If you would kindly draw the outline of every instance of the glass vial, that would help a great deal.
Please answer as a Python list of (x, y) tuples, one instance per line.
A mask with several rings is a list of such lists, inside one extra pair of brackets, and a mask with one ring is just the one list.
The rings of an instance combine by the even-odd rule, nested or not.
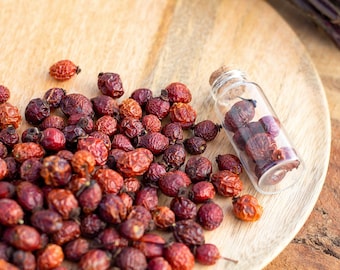
[(248, 82), (244, 72), (224, 66), (212, 73), (209, 81), (212, 88), (211, 92), (214, 99), (216, 112), (227, 134), (229, 139), (242, 163), (244, 168), (256, 190), (264, 194), (274, 194), (282, 191), (292, 186), (298, 181), (301, 168), (301, 160), (291, 143), (280, 121), (259, 85), (253, 82)]

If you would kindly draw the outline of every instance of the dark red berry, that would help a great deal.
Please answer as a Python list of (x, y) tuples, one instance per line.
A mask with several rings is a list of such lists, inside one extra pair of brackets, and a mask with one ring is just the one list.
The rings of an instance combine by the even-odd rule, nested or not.
[(87, 115), (91, 117), (95, 116), (94, 115), (93, 107), (91, 102), (89, 98), (88, 98), (82, 94), (78, 93), (70, 93), (72, 94), (68, 94), (62, 98), (60, 105), (60, 107), (63, 113), (68, 117), (73, 114), (80, 114)]
[(194, 135), (202, 138), (206, 141), (212, 141), (217, 135), (221, 128), (221, 126), (217, 124), (216, 124), (210, 120), (205, 120), (196, 124), (193, 128)]
[(98, 74), (98, 78), (97, 85), (102, 94), (107, 95), (115, 99), (119, 98), (124, 94), (124, 90), (122, 82), (120, 77), (119, 74), (108, 72), (102, 73), (102, 72)]
[(66, 90), (65, 90), (61, 88), (51, 88), (44, 93), (43, 98), (49, 105), (52, 108), (58, 108), (62, 99), (66, 94)]
[(119, 114), (119, 106), (116, 100), (113, 98), (107, 95), (100, 95), (91, 99), (91, 101), (93, 104), (93, 108), (97, 116), (109, 115), (110, 116), (115, 116)]
[(228, 170), (238, 175), (242, 173), (242, 165), (239, 158), (236, 156), (232, 154), (225, 154), (221, 155), (216, 156), (216, 160), (219, 170)]
[(190, 178), (193, 182), (197, 182), (209, 179), (212, 172), (212, 165), (211, 161), (207, 158), (202, 156), (194, 156), (189, 158), (187, 162), (185, 167), (185, 171)]
[(176, 240), (185, 244), (190, 247), (192, 246), (196, 246), (201, 245), (205, 243), (204, 232), (202, 227), (198, 223), (191, 219), (187, 219), (185, 220), (181, 220), (176, 222), (173, 229), (173, 234)]
[(189, 138), (184, 141), (184, 146), (188, 153), (189, 153), (193, 155), (198, 155), (203, 153), (206, 149), (207, 145), (206, 141), (202, 138), (196, 136), (192, 136), (194, 137)]
[(161, 132), (167, 137), (169, 138), (169, 140), (170, 144), (183, 142), (182, 141), (183, 139), (183, 130), (179, 123), (169, 123), (165, 125), (164, 125)]
[(185, 197), (179, 196), (181, 197), (175, 197), (171, 200), (170, 205), (171, 210), (174, 212), (177, 220), (192, 219), (196, 217), (197, 211), (197, 207), (195, 203), (189, 199)]
[(33, 125), (37, 125), (41, 123), (43, 119), (50, 115), (50, 108), (48, 103), (44, 100), (40, 98), (35, 98), (31, 100), (30, 100), (25, 109), (25, 118), (27, 122)]
[(153, 95), (151, 90), (146, 88), (140, 88), (133, 91), (130, 97), (131, 98), (137, 101), (141, 107), (145, 107), (146, 104), (149, 99), (152, 98)]
[(191, 102), (192, 97), (191, 93), (189, 89), (185, 84), (178, 82), (174, 82), (170, 84), (164, 89), (167, 91), (167, 94), (170, 102), (173, 103), (178, 102), (187, 103)]
[(173, 169), (177, 169), (181, 167), (184, 163), (186, 158), (186, 154), (184, 146), (181, 144), (171, 144), (164, 152), (162, 158), (163, 162), (165, 163), (168, 168)]
[(223, 220), (224, 215), (223, 212), (222, 208), (217, 204), (213, 202), (208, 202), (200, 206), (197, 213), (197, 220), (200, 225), (206, 230), (213, 230), (220, 226)]

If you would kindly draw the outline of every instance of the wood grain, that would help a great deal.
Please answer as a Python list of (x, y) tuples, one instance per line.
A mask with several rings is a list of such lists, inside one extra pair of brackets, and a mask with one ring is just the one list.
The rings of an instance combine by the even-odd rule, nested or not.
[[(198, 121), (208, 118), (216, 120), (208, 82), (210, 74), (221, 65), (230, 64), (246, 71), (250, 78), (261, 85), (291, 137), (303, 159), (305, 168), (298, 183), (290, 190), (274, 196), (266, 196), (257, 193), (243, 174), (244, 193), (250, 193), (256, 196), (265, 208), (264, 216), (257, 223), (246, 223), (236, 220), (231, 213), (231, 199), (218, 197), (217, 201), (225, 212), (224, 223), (215, 231), (206, 233), (206, 241), (216, 243), (223, 255), (239, 260), (238, 265), (220, 260), (214, 269), (261, 269), (280, 253), (302, 227), (313, 208), (323, 185), (328, 164), (330, 145), (330, 127), (328, 107), (322, 85), (315, 69), (304, 47), (291, 29), (265, 1), (221, 1), (121, 1), (117, 2), (99, 1), (71, 1), (63, 2), (38, 0), (33, 2), (17, 1), (1, 3), (0, 31), (2, 52), (0, 56), (0, 81), (12, 90), (11, 102), (19, 107), (22, 113), (29, 99), (41, 96), (48, 89), (56, 86), (65, 88), (69, 92), (79, 92), (91, 97), (98, 94), (96, 83), (97, 74), (102, 71), (118, 72), (121, 76), (126, 90), (125, 98), (135, 89), (141, 87), (151, 88), (156, 96), (169, 82), (180, 81), (188, 85), (193, 94), (193, 105), (198, 111)], [(68, 57), (82, 68), (82, 72), (75, 78), (67, 82), (56, 82), (47, 75), (50, 64)], [(212, 159), (218, 154), (233, 152), (225, 134), (221, 133), (214, 142), (209, 143), (207, 151), (204, 155)], [(197, 264), (196, 269), (208, 269)], [(23, 124), (22, 129), (28, 125)]]

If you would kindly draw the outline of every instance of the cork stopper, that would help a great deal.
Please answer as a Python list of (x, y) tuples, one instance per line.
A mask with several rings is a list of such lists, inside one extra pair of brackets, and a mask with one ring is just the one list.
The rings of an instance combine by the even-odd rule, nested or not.
[(219, 76), (226, 72), (231, 71), (232, 69), (231, 67), (224, 65), (223, 65), (212, 73), (209, 79), (209, 83), (212, 87), (213, 84)]

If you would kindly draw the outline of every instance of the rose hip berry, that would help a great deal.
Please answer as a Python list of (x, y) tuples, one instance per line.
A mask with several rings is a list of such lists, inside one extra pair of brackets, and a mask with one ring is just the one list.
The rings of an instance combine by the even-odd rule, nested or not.
[(169, 138), (169, 143), (171, 144), (178, 143), (182, 142), (184, 136), (182, 127), (177, 123), (171, 123), (171, 122), (163, 126), (161, 133), (165, 135), (165, 136)]
[(0, 181), (6, 177), (8, 170), (6, 161), (4, 159), (0, 158)]
[(75, 65), (72, 61), (65, 59), (66, 60), (61, 60), (55, 63), (49, 68), (49, 72), (50, 76), (57, 80), (61, 81), (65, 81), (70, 79), (70, 78), (76, 74), (79, 74), (81, 70), (79, 67), (80, 66)]
[(7, 226), (10, 226), (18, 224), (23, 222), (24, 213), (22, 208), (15, 200), (8, 198), (3, 198), (1, 199), (0, 200), (0, 224)]
[(135, 149), (130, 140), (128, 137), (122, 134), (115, 134), (112, 139), (111, 144), (111, 146), (112, 148), (121, 149), (125, 151), (130, 151)]
[(47, 128), (42, 131), (42, 136), (40, 142), (40, 143), (44, 148), (45, 150), (50, 151), (58, 151), (64, 149), (66, 145), (66, 139), (64, 133), (60, 130), (56, 128), (50, 127), (52, 128)]
[(143, 180), (148, 183), (157, 185), (158, 181), (162, 175), (164, 175), (166, 172), (166, 168), (164, 165), (157, 162), (152, 162), (149, 167), (147, 171), (143, 174)]
[(175, 238), (177, 241), (185, 244), (189, 247), (197, 246), (205, 243), (204, 232), (202, 227), (195, 221), (191, 219), (187, 219), (185, 220), (181, 220), (176, 222), (173, 229), (173, 234)]
[(85, 253), (86, 254), (90, 249), (90, 244), (88, 240), (80, 237), (69, 242), (65, 245), (64, 250), (65, 258), (71, 261), (79, 261)]
[(22, 119), (19, 109), (15, 106), (8, 102), (3, 102), (5, 103), (0, 104), (0, 129), (3, 129), (10, 125), (15, 126), (13, 127), (18, 128), (20, 126)]
[(120, 223), (124, 220), (126, 219), (127, 211), (126, 207), (124, 203), (121, 198), (117, 195), (111, 194), (105, 194), (102, 199), (98, 207), (99, 211), (99, 216), (105, 221), (112, 224), (116, 224)]
[(236, 263), (239, 261), (232, 259), (224, 257), (222, 257), (216, 245), (210, 243), (206, 243), (196, 248), (195, 253), (195, 261), (203, 265), (214, 265), (220, 259), (222, 259)]
[(200, 225), (206, 230), (213, 230), (219, 227), (223, 220), (224, 215), (223, 212), (222, 208), (217, 204), (213, 202), (208, 202), (200, 206), (197, 213), (197, 220)]
[(216, 137), (218, 133), (221, 129), (221, 125), (217, 124), (216, 124), (210, 120), (204, 120), (194, 125), (193, 130), (194, 135), (203, 138), (206, 142), (211, 141), (216, 138)]
[(15, 144), (17, 144), (19, 141), (20, 136), (17, 130), (17, 129), (10, 125), (0, 131), (0, 140), (3, 144), (9, 148), (13, 148)]
[(175, 197), (171, 200), (170, 205), (171, 210), (174, 212), (177, 220), (192, 219), (196, 217), (197, 213), (197, 207), (195, 203), (189, 199), (185, 197), (179, 196), (180, 197)]
[(197, 114), (193, 107), (190, 105), (191, 104), (178, 102), (173, 104), (170, 109), (169, 114), (171, 122), (175, 122), (180, 124), (181, 125), (183, 129), (187, 129), (193, 126), (196, 120)]
[(234, 131), (238, 128), (243, 126), (250, 122), (253, 118), (255, 114), (256, 101), (251, 99), (243, 99), (243, 100), (236, 102), (231, 108), (225, 115), (224, 121), (224, 125), (227, 130)]
[(258, 133), (253, 136), (247, 141), (245, 146), (245, 150), (248, 156), (251, 158), (256, 162), (266, 160), (271, 158), (272, 154), (277, 147), (275, 141), (272, 137), (267, 134), (263, 133)]
[(97, 85), (102, 94), (107, 95), (115, 99), (119, 98), (124, 94), (124, 90), (122, 82), (119, 74), (109, 72), (105, 72), (105, 73), (102, 72), (98, 74), (98, 76)]
[(249, 194), (246, 194), (239, 197), (234, 197), (232, 201), (233, 207), (233, 212), (236, 217), (241, 220), (246, 221), (256, 221), (261, 217), (263, 212), (263, 208), (255, 197)]
[(91, 249), (82, 256), (78, 264), (79, 268), (83, 270), (89, 270), (98, 269), (105, 270), (109, 269), (111, 262), (111, 256), (106, 252), (100, 249)]
[(3, 236), (3, 240), (5, 241), (14, 247), (25, 251), (33, 251), (39, 249), (41, 244), (41, 239), (40, 234), (34, 227), (26, 225), (14, 225), (16, 226), (9, 227), (5, 230)]
[(33, 211), (38, 210), (43, 208), (44, 200), (44, 195), (41, 189), (36, 185), (30, 182), (26, 181), (22, 181), (16, 186), (17, 200), (24, 210), (29, 211)]
[(154, 155), (158, 155), (162, 153), (168, 148), (169, 144), (169, 139), (165, 136), (159, 132), (154, 132), (152, 133), (148, 133), (144, 136), (140, 137), (139, 146), (147, 149), (151, 151)]
[(120, 117), (124, 118), (126, 117), (130, 117), (138, 119), (141, 119), (142, 117), (142, 109), (138, 102), (135, 100), (131, 98), (127, 98), (122, 101), (119, 106), (119, 113)]
[(6, 86), (2, 85), (0, 85), (0, 104), (1, 104), (8, 101), (10, 97), (10, 91)]
[(97, 214), (93, 213), (91, 213), (89, 214), (84, 216), (81, 220), (80, 227), (81, 235), (85, 237), (91, 238), (96, 236), (106, 227), (106, 223), (100, 219), (100, 218)]
[(21, 269), (28, 270), (35, 270), (36, 268), (36, 259), (33, 253), (31, 252), (19, 250), (15, 250), (12, 256), (12, 262)]
[(63, 97), (60, 103), (60, 108), (63, 113), (68, 117), (74, 114), (81, 114), (90, 116), (91, 118), (95, 115), (94, 114), (92, 103), (89, 98), (88, 98), (82, 94), (78, 93), (70, 93)]
[(147, 268), (149, 270), (171, 270), (172, 268), (168, 262), (162, 257), (155, 257), (150, 260), (149, 260)]
[(265, 115), (267, 116), (264, 116), (259, 119), (259, 124), (260, 122), (262, 126), (265, 131), (265, 132), (274, 137), (278, 136), (279, 133), (281, 129), (281, 124), (279, 120), (273, 116), (269, 115)]
[(103, 165), (106, 163), (108, 156), (108, 150), (103, 140), (95, 137), (90, 136), (88, 137), (79, 139), (77, 145), (77, 150), (86, 150), (90, 152), (95, 158), (97, 166), (98, 165)]
[(212, 172), (212, 165), (211, 161), (207, 158), (202, 156), (194, 156), (189, 158), (187, 162), (185, 167), (185, 171), (190, 178), (193, 182), (197, 182), (209, 179)]
[(124, 183), (123, 177), (117, 172), (109, 168), (100, 168), (94, 173), (93, 178), (98, 183), (104, 194), (110, 193), (111, 194), (118, 194), (122, 188)]
[(192, 97), (191, 93), (189, 89), (185, 84), (178, 82), (174, 82), (165, 87), (165, 89), (167, 92), (169, 100), (172, 103), (180, 102), (183, 103), (187, 103), (191, 102), (192, 98)]
[(128, 240), (121, 236), (115, 227), (107, 227), (106, 228), (102, 230), (96, 238), (96, 243), (97, 243), (102, 246), (103, 246), (103, 249), (113, 252), (114, 252), (128, 245)]
[(219, 171), (211, 175), (211, 181), (214, 186), (215, 186), (217, 193), (223, 196), (229, 197), (233, 197), (238, 195), (242, 190), (243, 188), (243, 184), (239, 177), (239, 175), (233, 173), (227, 170), (222, 170), (224, 171)]
[(121, 133), (125, 135), (129, 138), (134, 138), (144, 134), (144, 128), (142, 122), (138, 119), (130, 117), (125, 117), (120, 123), (120, 124), (119, 128)]
[(54, 87), (56, 88), (51, 88), (46, 91), (43, 96), (43, 100), (44, 100), (49, 104), (50, 108), (58, 108), (62, 99), (66, 94), (66, 90), (62, 89), (64, 88), (60, 88)]
[(143, 222), (137, 219), (128, 219), (124, 221), (119, 225), (119, 231), (122, 236), (130, 240), (131, 240), (135, 241), (139, 239), (144, 235), (145, 229)]
[(147, 149), (143, 148), (137, 148), (137, 149), (127, 152), (124, 153), (117, 161), (117, 167), (120, 172), (126, 177), (133, 177), (143, 175), (148, 169), (153, 160), (153, 155), (151, 151)]
[(146, 104), (145, 111), (146, 109), (147, 114), (151, 114), (155, 115), (161, 120), (165, 118), (168, 115), (170, 111), (170, 102), (169, 102), (167, 97), (161, 96), (159, 97), (153, 97), (148, 100)]
[(108, 115), (104, 115), (97, 119), (97, 120), (95, 123), (95, 130), (98, 131), (99, 131), (109, 136), (113, 136), (116, 132), (118, 127), (117, 124), (118, 124), (116, 119), (115, 118)]
[[(63, 117), (56, 115), (52, 114), (48, 116), (40, 123), (39, 128), (41, 130), (43, 130), (49, 128), (56, 128), (60, 130), (63, 130), (66, 126), (66, 121)], [(33, 127), (33, 129), (35, 128), (37, 127)]]
[(152, 114), (147, 114), (142, 117), (142, 123), (144, 128), (146, 132), (160, 132), (162, 127), (162, 124), (158, 117)]
[(5, 198), (12, 198), (14, 196), (15, 192), (15, 187), (13, 183), (5, 181), (0, 181), (0, 199)]
[(96, 162), (95, 158), (92, 153), (86, 150), (77, 150), (73, 155), (70, 161), (72, 168), (73, 172), (77, 174), (82, 177), (86, 177), (87, 176), (93, 172), (95, 168)]
[(150, 89), (144, 88), (140, 88), (133, 91), (130, 97), (131, 98), (137, 101), (142, 108), (144, 108), (148, 100), (153, 97), (152, 91)]
[(147, 268), (147, 263), (145, 255), (138, 249), (133, 247), (125, 247), (121, 251), (116, 258), (115, 262), (116, 266), (120, 268), (121, 269), (143, 270)]
[(184, 163), (186, 158), (186, 153), (183, 145), (181, 144), (172, 144), (174, 145), (170, 145), (164, 152), (162, 158), (163, 161), (169, 169), (177, 169), (181, 167)]
[(238, 175), (242, 173), (242, 165), (239, 158), (236, 156), (232, 154), (224, 154), (222, 155), (218, 155), (216, 158), (216, 160), (219, 170), (228, 170), (234, 173), (234, 174), (238, 174)]
[(102, 198), (102, 189), (101, 189), (99, 184), (95, 181), (91, 181), (89, 186), (85, 187), (85, 188), (80, 194), (78, 197), (78, 201), (79, 205), (84, 213), (87, 214), (92, 212), (95, 211), (99, 204)]
[(31, 100), (30, 100), (25, 109), (25, 118), (27, 122), (33, 125), (37, 125), (41, 123), (46, 117), (50, 115), (50, 108), (47, 102), (44, 100), (40, 98), (35, 98)]
[(166, 195), (170, 197), (176, 197), (179, 193), (181, 189), (188, 187), (191, 183), (191, 181), (189, 177), (184, 173), (181, 171), (177, 170), (175, 171), (170, 171), (166, 173), (159, 179), (158, 184), (161, 191)]
[(141, 205), (143, 206), (150, 211), (155, 209), (158, 204), (158, 198), (157, 189), (153, 187), (150, 187), (146, 186), (137, 191), (134, 203), (136, 205)]
[(62, 227), (52, 235), (53, 242), (61, 246), (68, 242), (73, 240), (79, 237), (81, 232), (80, 231), (80, 227), (79, 223), (73, 220), (64, 220), (62, 223)]
[(175, 215), (174, 213), (169, 207), (165, 206), (158, 206), (152, 211), (152, 215), (155, 226), (160, 229), (167, 229), (175, 224)]
[(43, 209), (41, 210), (35, 211), (32, 215), (30, 219), (32, 226), (33, 226), (38, 229), (44, 233), (50, 234), (55, 232), (61, 229), (63, 222), (61, 215), (56, 212), (57, 211), (47, 209)]
[(171, 266), (173, 270), (189, 270), (193, 269), (195, 263), (194, 259), (194, 255), (192, 254), (190, 250), (185, 244), (177, 242), (174, 242), (164, 248), (164, 256)]
[(79, 210), (78, 207), (78, 202), (73, 193), (70, 191), (66, 189), (53, 189), (48, 193), (47, 198), (48, 208), (57, 211), (62, 217), (65, 220), (73, 217), (77, 215)]
[(113, 98), (107, 95), (99, 95), (91, 99), (92, 105), (93, 103), (93, 108), (97, 116), (109, 115), (110, 116), (117, 116), (119, 113), (119, 106), (117, 101)]
[(60, 246), (56, 244), (50, 243), (39, 253), (37, 259), (37, 263), (38, 269), (45, 270), (54, 269), (59, 266), (60, 266), (64, 259), (64, 254), (61, 246)]
[(184, 146), (188, 153), (194, 155), (198, 155), (204, 153), (204, 152), (206, 149), (207, 145), (206, 141), (202, 138), (195, 136), (194, 136), (184, 140)]
[(63, 186), (67, 184), (71, 179), (72, 173), (72, 169), (70, 163), (66, 160), (56, 155), (51, 155), (44, 158), (42, 164), (41, 168), (40, 173), (44, 180), (46, 185), (51, 185), (55, 187)]
[(163, 237), (155, 233), (145, 233), (141, 238), (136, 241), (133, 242), (133, 246), (143, 252), (147, 259), (158, 257), (161, 257), (163, 254), (163, 246), (164, 248), (166, 242), (165, 241)]
[(195, 183), (192, 185), (190, 193), (189, 192), (190, 198), (191, 200), (196, 203), (203, 203), (213, 199), (215, 196), (216, 191), (212, 183), (207, 181), (202, 181)]

